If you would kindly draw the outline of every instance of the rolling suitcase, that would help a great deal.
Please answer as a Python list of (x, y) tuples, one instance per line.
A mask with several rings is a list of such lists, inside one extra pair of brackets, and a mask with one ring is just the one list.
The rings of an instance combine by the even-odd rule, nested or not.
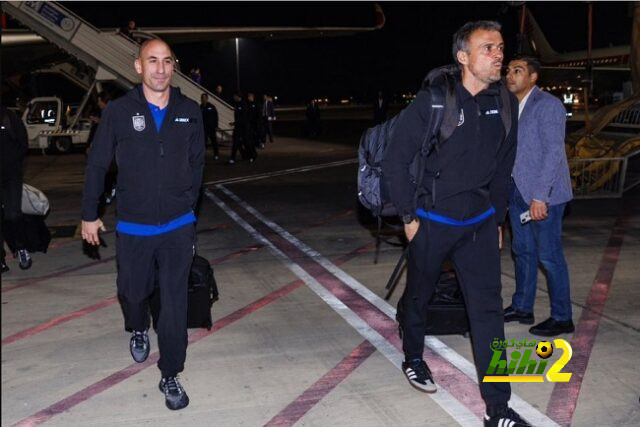
[(426, 325), (425, 326), (425, 335), (465, 334), (469, 331), (469, 327), (466, 309), (463, 297), (454, 270), (442, 272), (433, 294), (427, 305)]
[[(211, 311), (212, 305), (219, 297), (217, 286), (214, 276), (212, 267), (206, 259), (195, 254), (190, 271), (188, 286), (187, 328), (206, 328), (210, 330), (212, 326), (212, 320)], [(153, 323), (153, 328), (157, 330), (157, 322), (160, 309), (160, 301), (159, 292), (156, 291), (151, 295), (149, 304)]]

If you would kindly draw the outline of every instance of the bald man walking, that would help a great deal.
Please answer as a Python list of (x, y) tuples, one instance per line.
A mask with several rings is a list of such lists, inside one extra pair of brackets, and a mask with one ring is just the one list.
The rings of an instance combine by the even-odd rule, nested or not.
[(118, 167), (117, 190), (118, 198), (116, 232), (117, 282), (118, 295), (124, 316), (125, 330), (132, 333), (129, 344), (131, 355), (137, 363), (145, 362), (150, 352), (148, 299), (154, 290), (154, 278), (158, 275), (161, 308), (158, 321), (159, 368), (161, 372), (160, 390), (165, 394), (166, 406), (174, 411), (188, 406), (189, 398), (176, 377), (184, 368), (187, 344), (187, 308), (188, 276), (195, 249), (195, 209), (203, 174), (205, 145), (201, 112), (198, 104), (182, 95), (180, 89), (170, 86), (176, 61), (170, 47), (163, 40), (153, 39), (142, 44), (134, 64), (135, 70), (141, 77), (141, 83), (105, 108), (89, 154), (86, 170), (82, 209), (82, 236), (89, 244), (99, 245), (99, 231), (106, 231), (102, 221), (98, 216), (98, 203), (103, 190), (104, 177), (114, 156)]

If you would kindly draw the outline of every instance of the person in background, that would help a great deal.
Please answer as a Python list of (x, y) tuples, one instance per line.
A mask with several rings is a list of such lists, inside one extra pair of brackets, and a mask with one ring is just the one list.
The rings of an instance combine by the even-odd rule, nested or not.
[(1, 166), (2, 164), (1, 177), (2, 230), (1, 249), (1, 269), (2, 273), (10, 271), (5, 261), (6, 254), (4, 246), (5, 239), (18, 260), (20, 269), (29, 269), (32, 265), (32, 258), (26, 247), (26, 226), (22, 211), (23, 177), (24, 170), (23, 165), (28, 149), (28, 137), (26, 128), (18, 116), (4, 106), (0, 104), (0, 138), (2, 147)]
[(260, 115), (259, 108), (255, 99), (254, 93), (249, 92), (247, 95), (247, 101), (246, 105), (247, 109), (247, 144), (254, 145), (255, 148), (264, 148), (264, 144), (261, 143), (260, 138), (260, 134), (259, 130), (260, 124)]
[[(514, 59), (508, 64), (506, 80), (508, 88), (519, 99), (518, 148), (512, 175), (514, 184), (509, 204), (509, 213), (513, 236), (512, 247), (515, 262), (516, 286), (511, 305), (504, 310), (505, 322), (517, 321), (524, 324), (535, 323), (533, 311), (537, 286), (538, 264), (545, 269), (549, 293), (551, 317), (528, 330), (532, 334), (545, 337), (574, 332), (568, 267), (563, 253), (562, 236), (562, 220), (566, 205), (572, 198), (572, 188), (565, 146), (566, 110), (561, 101), (552, 95), (542, 91), (536, 85), (540, 72), (540, 62), (533, 57), (521, 56)], [(531, 221), (521, 223), (520, 216), (529, 211)]]
[(261, 142), (263, 146), (266, 142), (268, 135), (269, 142), (274, 143), (273, 135), (272, 122), (276, 120), (272, 97), (264, 93), (261, 115)]
[(208, 101), (208, 95), (204, 92), (201, 96), (201, 102), (200, 107), (204, 123), (205, 138), (209, 138), (213, 147), (214, 159), (218, 161), (219, 155), (219, 150), (217, 138), (218, 120), (218, 112), (215, 106)]
[(384, 96), (382, 91), (379, 91), (376, 100), (374, 101), (373, 108), (374, 113), (373, 117), (374, 125), (377, 125), (386, 121), (387, 120), (388, 102)]
[(316, 99), (311, 99), (307, 106), (306, 113), (305, 112), (306, 118), (307, 132), (306, 132), (309, 137), (318, 137), (321, 131), (320, 116), (320, 111)]

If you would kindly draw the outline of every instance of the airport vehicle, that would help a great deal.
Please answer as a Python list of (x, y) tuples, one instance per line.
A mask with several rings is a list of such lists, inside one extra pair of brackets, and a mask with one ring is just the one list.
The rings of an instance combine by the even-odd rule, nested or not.
[(92, 122), (88, 119), (81, 119), (82, 109), (74, 108), (70, 105), (64, 105), (62, 100), (58, 97), (38, 97), (31, 100), (22, 116), (22, 120), (27, 130), (29, 148), (51, 149), (61, 153), (70, 152), (75, 145), (87, 144)]
[[(13, 62), (29, 61), (33, 58), (50, 58), (61, 53), (50, 48), (55, 46), (73, 57), (78, 62), (96, 71), (96, 80), (99, 74), (127, 90), (139, 82), (139, 77), (131, 65), (139, 49), (139, 44), (116, 29), (99, 29), (57, 2), (23, 1), (4, 1), (3, 10), (32, 31), (2, 30), (2, 48), (11, 50), (17, 53), (11, 55)], [(342, 36), (380, 29), (386, 20), (380, 6), (375, 4), (375, 25), (367, 27), (293, 27), (173, 28), (163, 27), (139, 29), (131, 33), (131, 37), (142, 40), (160, 36), (169, 43), (188, 43), (196, 41), (208, 41), (241, 37), (281, 39), (312, 37)], [(228, 124), (233, 122), (233, 107), (177, 69), (171, 84), (180, 88), (183, 94), (199, 103), (201, 94), (205, 93), (218, 112), (221, 131), (228, 132), (232, 127)], [(27, 57), (16, 52), (26, 46), (30, 51)]]
[[(131, 65), (140, 47), (136, 42), (116, 32), (102, 32), (83, 19), (56, 2), (28, 2), (8, 1), (3, 3), (3, 10), (48, 41), (69, 54), (78, 62), (95, 71), (92, 86), (108, 80), (126, 91), (139, 82), (139, 76)], [(210, 102), (217, 108), (222, 130), (229, 130), (229, 123), (233, 121), (233, 110), (231, 106), (181, 72), (175, 71), (172, 84), (180, 88), (183, 94), (199, 103), (201, 94), (207, 92)], [(3, 47), (11, 39), (3, 34)], [(83, 106), (89, 98), (89, 92), (83, 101)]]

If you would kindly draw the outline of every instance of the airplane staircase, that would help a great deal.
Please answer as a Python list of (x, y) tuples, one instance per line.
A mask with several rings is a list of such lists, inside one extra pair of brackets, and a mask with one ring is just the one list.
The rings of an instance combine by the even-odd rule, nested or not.
[[(83, 19), (56, 2), (42, 1), (3, 1), (2, 9), (30, 29), (95, 70), (97, 81), (113, 81), (126, 89), (131, 88), (141, 80), (135, 71), (133, 64), (139, 48), (139, 44), (116, 32), (102, 32)], [(173, 75), (172, 85), (179, 87), (182, 93), (199, 104), (201, 93), (207, 93), (212, 104), (216, 107), (219, 117), (219, 128), (224, 131), (231, 129), (229, 123), (234, 121), (232, 107), (209, 91), (193, 81), (187, 76), (177, 70)]]

